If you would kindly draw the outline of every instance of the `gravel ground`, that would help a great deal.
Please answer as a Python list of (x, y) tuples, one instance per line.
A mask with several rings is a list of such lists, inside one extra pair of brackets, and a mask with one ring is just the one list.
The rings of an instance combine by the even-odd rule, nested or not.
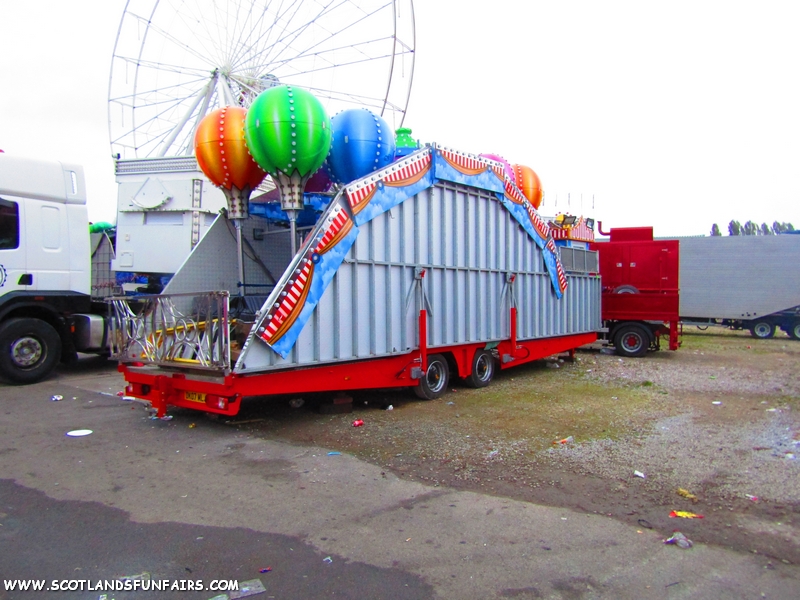
[[(606, 515), (669, 535), (678, 528), (694, 540), (763, 555), (765, 569), (780, 561), (800, 565), (800, 343), (784, 337), (759, 341), (744, 333), (720, 330), (686, 332), (680, 351), (652, 353), (640, 359), (621, 358), (598, 348), (579, 351), (575, 363), (549, 359), (499, 373), (490, 387), (479, 390), (463, 389), (456, 380), (443, 398), (430, 402), (417, 401), (406, 392), (372, 392), (355, 395), (353, 414), (321, 415), (314, 412), (315, 400), (308, 397), (303, 408), (291, 408), (287, 402), (249, 400), (233, 424), (257, 435), (318, 445), (355, 454), (405, 478)], [(672, 510), (702, 514), (704, 519), (669, 518)], [(355, 417), (365, 421), (364, 427), (351, 427)], [(678, 495), (679, 488), (695, 498)]]

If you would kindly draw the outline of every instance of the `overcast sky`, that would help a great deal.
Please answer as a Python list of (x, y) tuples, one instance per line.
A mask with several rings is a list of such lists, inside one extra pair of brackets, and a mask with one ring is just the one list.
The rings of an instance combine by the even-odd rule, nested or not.
[[(660, 236), (707, 234), (715, 221), (724, 231), (729, 220), (790, 221), (800, 229), (800, 34), (800, 3), (790, 0), (753, 2), (697, 0), (664, 2), (622, 1), (417, 0), (416, 4), (417, 68), (406, 123), (421, 142), (434, 141), (466, 152), (502, 154), (510, 163), (527, 164), (539, 174), (546, 194), (542, 214), (583, 213), (603, 221), (605, 227), (653, 225)], [(7, 152), (83, 164), (87, 173), (90, 219), (115, 220), (116, 188), (108, 139), (107, 95), (111, 56), (125, 0), (0, 0), (0, 34), (4, 47), (0, 63), (0, 148)]]

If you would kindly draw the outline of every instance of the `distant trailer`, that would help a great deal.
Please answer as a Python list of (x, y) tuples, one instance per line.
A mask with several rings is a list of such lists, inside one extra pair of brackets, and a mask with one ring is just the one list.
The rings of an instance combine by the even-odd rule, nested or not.
[(112, 299), (115, 317), (114, 352), (127, 382), (126, 394), (149, 402), (160, 417), (170, 405), (235, 416), (244, 397), (409, 387), (421, 398), (434, 399), (446, 392), (452, 375), (477, 388), (488, 385), (496, 371), (567, 351), (594, 341), (600, 328), (600, 279), (595, 270), (564, 269), (548, 227), (496, 161), (431, 145), (345, 187), (328, 202), (293, 257), (288, 231), (253, 213), (245, 224), (245, 294), (237, 288), (236, 243), (226, 219), (218, 218), (160, 296)]
[(720, 325), (735, 329), (748, 329), (756, 338), (772, 338), (779, 327), (795, 340), (800, 340), (800, 235), (779, 234), (767, 236), (718, 236), (694, 238), (680, 238), (680, 315), (683, 323), (697, 325)]

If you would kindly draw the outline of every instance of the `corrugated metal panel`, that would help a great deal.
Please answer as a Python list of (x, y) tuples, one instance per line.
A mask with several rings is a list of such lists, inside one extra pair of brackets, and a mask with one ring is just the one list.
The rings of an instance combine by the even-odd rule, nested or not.
[(559, 249), (560, 257), (565, 271), (580, 273), (597, 273), (599, 270), (597, 252), (579, 248), (560, 246)]
[(680, 239), (680, 316), (688, 318), (750, 318), (769, 314), (800, 305), (800, 241), (800, 236), (778, 235), (774, 236), (726, 236)]
[[(556, 299), (541, 251), (491, 192), (454, 183), (440, 182), (361, 225), (355, 241), (287, 358), (283, 359), (258, 339), (250, 339), (237, 370), (251, 372), (280, 367), (341, 361), (403, 353), (419, 346), (417, 316), (423, 305), (429, 309), (428, 344), (430, 348), (473, 342), (491, 342), (510, 338), (509, 309), (514, 298), (518, 307), (518, 339), (530, 339), (597, 331), (600, 327), (600, 281), (596, 276), (572, 275), (563, 299)], [(417, 269), (424, 269), (424, 277), (415, 280)], [(516, 275), (513, 285), (507, 282), (511, 274)]]

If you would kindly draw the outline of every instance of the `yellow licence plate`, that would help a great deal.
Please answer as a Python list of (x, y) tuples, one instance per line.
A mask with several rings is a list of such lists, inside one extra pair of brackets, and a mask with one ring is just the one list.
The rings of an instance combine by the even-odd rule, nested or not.
[(184, 394), (186, 400), (194, 402), (205, 403), (206, 398), (206, 394), (194, 392), (186, 391)]

